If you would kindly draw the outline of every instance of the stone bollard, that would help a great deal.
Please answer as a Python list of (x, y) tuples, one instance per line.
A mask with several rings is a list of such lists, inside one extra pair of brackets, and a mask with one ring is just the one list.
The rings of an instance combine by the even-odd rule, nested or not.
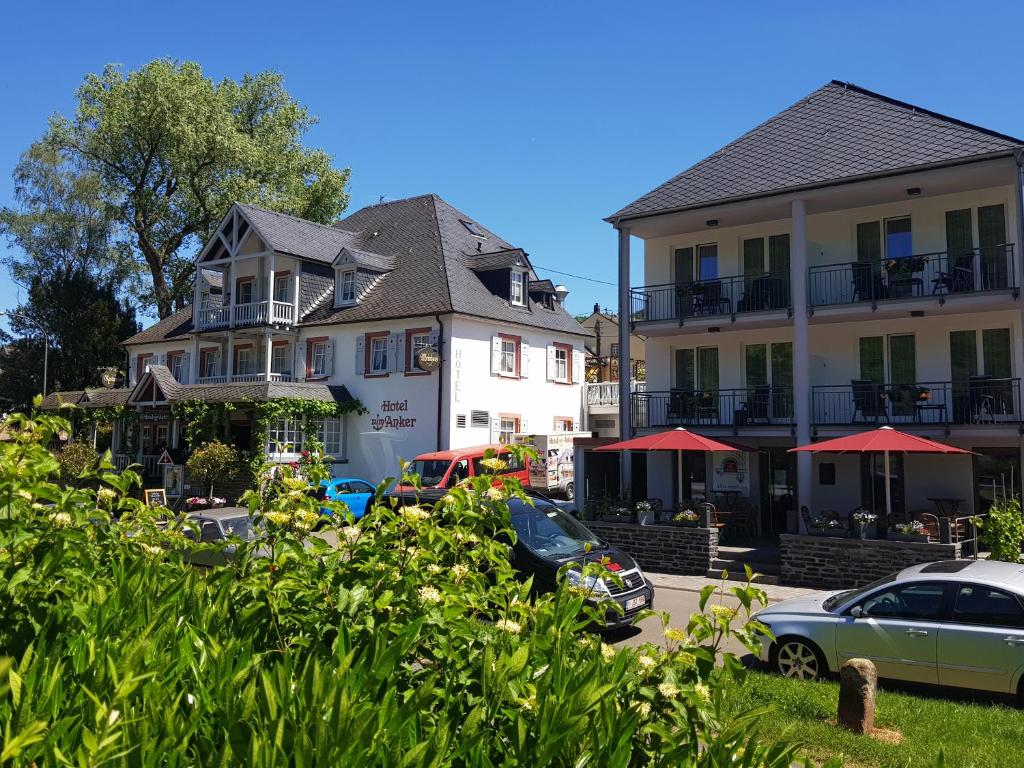
[(838, 706), (838, 725), (858, 734), (870, 734), (874, 729), (875, 700), (877, 683), (877, 671), (875, 666), (869, 659), (855, 658), (844, 663), (840, 670), (840, 688)]

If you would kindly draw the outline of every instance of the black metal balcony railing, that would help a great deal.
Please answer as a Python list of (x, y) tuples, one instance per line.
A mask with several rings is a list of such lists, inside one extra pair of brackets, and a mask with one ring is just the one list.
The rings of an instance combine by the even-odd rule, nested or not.
[(921, 382), (912, 384), (882, 385), (866, 381), (854, 381), (846, 385), (812, 386), (811, 418), (815, 425), (892, 424), (932, 424), (951, 425), (1017, 423), (1021, 421), (1020, 380), (1013, 378), (993, 378), (978, 376), (963, 382)]
[(789, 309), (791, 305), (790, 277), (787, 271), (776, 271), (753, 276), (731, 276), (683, 283), (646, 286), (631, 289), (631, 313), (635, 322), (674, 320), (680, 321), (690, 317), (734, 316), (746, 313)]
[(843, 263), (808, 267), (808, 301), (811, 306), (836, 305), (926, 296), (934, 296), (944, 302), (946, 296), (1017, 288), (1014, 264), (1014, 244), (1008, 244), (977, 249), (955, 256), (942, 252), (915, 255), (903, 258), (868, 262)]
[(793, 424), (793, 388), (762, 385), (744, 389), (723, 389), (702, 391), (682, 390), (636, 393), (631, 396), (632, 419), (634, 427), (639, 429), (684, 426), (730, 426), (734, 427), (788, 425)]

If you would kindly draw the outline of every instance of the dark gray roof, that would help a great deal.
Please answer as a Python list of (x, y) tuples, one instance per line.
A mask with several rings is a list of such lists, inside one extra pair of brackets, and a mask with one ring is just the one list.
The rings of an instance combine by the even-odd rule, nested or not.
[(125, 404), (130, 394), (130, 390), (125, 388), (120, 389), (106, 389), (86, 390), (82, 402), (83, 405), (94, 407), (107, 407), (121, 405)]
[(397, 265), (397, 259), (393, 256), (388, 256), (349, 247), (345, 247), (338, 255), (340, 259), (344, 254), (353, 263), (359, 267), (378, 272), (386, 272), (395, 269)]
[(248, 204), (238, 204), (238, 207), (271, 248), (276, 251), (321, 262), (332, 263), (342, 248), (353, 243), (353, 236), (342, 228), (316, 223), (286, 214), (271, 211)]
[(316, 263), (305, 263), (300, 276), (300, 318), (302, 318), (316, 306), (322, 303), (328, 295), (333, 295), (334, 283), (334, 275), (333, 268), (327, 265)]
[(122, 344), (126, 346), (150, 343), (171, 340), (178, 338), (186, 338), (192, 329), (191, 319), (193, 309), (189, 306), (160, 321), (125, 340)]
[(47, 410), (56, 409), (63, 405), (79, 405), (85, 396), (85, 392), (81, 390), (75, 390), (73, 391), (61, 391), (51, 392), (43, 399), (40, 408)]
[(344, 404), (355, 402), (345, 386), (310, 382), (256, 382), (213, 384), (198, 384), (184, 385), (177, 382), (166, 366), (152, 365), (143, 377), (130, 392), (142, 392), (147, 388), (149, 378), (154, 379), (168, 402), (188, 400), (201, 400), (209, 402), (235, 402), (275, 400), (281, 398), (314, 400)]
[(554, 294), (556, 293), (554, 284), (548, 278), (543, 280), (534, 280), (529, 282), (528, 289), (531, 292)]
[(466, 260), (467, 265), (474, 271), (486, 271), (500, 269), (506, 269), (518, 265), (522, 266), (530, 265), (525, 253), (521, 248), (512, 248), (493, 252), (477, 254), (471, 254)]
[(1024, 145), (1023, 141), (904, 103), (840, 81), (831, 82), (612, 215), (608, 220), (643, 216), (814, 186), (996, 154), (1005, 154)]

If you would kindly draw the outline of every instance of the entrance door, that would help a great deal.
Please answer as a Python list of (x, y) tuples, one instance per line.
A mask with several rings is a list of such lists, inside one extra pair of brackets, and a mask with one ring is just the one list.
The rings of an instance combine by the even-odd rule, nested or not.
[(693, 452), (681, 452), (681, 463), (680, 500), (707, 500), (707, 458), (705, 454)]
[(648, 454), (641, 452), (635, 452), (631, 454), (631, 482), (633, 501), (645, 500), (648, 498), (647, 475), (647, 463)]
[(759, 452), (760, 504), (761, 512), (760, 529), (763, 534), (777, 534), (787, 532), (789, 512), (795, 509), (796, 497), (796, 456), (781, 448), (770, 448)]

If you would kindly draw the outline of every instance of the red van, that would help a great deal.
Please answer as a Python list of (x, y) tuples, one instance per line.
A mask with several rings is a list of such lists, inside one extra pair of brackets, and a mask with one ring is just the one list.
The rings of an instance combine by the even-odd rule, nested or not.
[[(450, 488), (466, 478), (486, 474), (487, 470), (481, 463), (488, 451), (494, 451), (494, 456), (508, 463), (508, 468), (499, 474), (516, 476), (525, 488), (529, 484), (529, 458), (517, 459), (504, 444), (494, 444), (466, 448), (426, 453), (416, 456), (407, 469), (408, 474), (420, 475), (422, 488)], [(407, 491), (412, 489), (399, 486), (399, 491)]]

